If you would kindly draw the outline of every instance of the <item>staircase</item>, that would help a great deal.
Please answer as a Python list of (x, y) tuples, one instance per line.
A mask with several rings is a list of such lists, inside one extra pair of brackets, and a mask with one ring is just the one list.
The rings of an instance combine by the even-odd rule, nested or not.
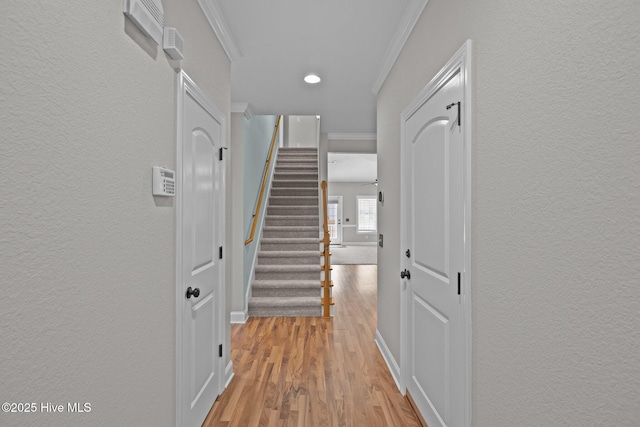
[(249, 302), (249, 316), (259, 317), (282, 316), (322, 316), (320, 278), (318, 175), (317, 148), (279, 148), (269, 201), (266, 214), (252, 289), (252, 296)]

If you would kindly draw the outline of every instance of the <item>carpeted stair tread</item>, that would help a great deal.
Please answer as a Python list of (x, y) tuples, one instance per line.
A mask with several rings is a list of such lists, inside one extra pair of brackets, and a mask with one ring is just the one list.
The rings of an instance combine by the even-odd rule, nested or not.
[(272, 288), (304, 288), (316, 290), (318, 291), (318, 296), (320, 296), (321, 289), (319, 280), (256, 280), (252, 283), (254, 287)]
[(287, 243), (291, 242), (300, 243), (320, 243), (319, 238), (307, 237), (298, 238), (296, 237), (274, 237), (270, 238), (263, 238), (260, 240), (264, 243)]
[(289, 272), (293, 273), (308, 272), (318, 272), (318, 276), (320, 276), (320, 265), (309, 265), (305, 264), (303, 265), (258, 265), (255, 267), (256, 273), (279, 272)]
[(303, 258), (315, 256), (320, 256), (320, 251), (259, 251), (257, 256), (264, 258), (274, 257), (279, 258)]
[(320, 306), (321, 302), (320, 296), (316, 297), (297, 297), (283, 298), (261, 297), (253, 297), (249, 303), (249, 307), (287, 307), (285, 306), (294, 307), (313, 307)]

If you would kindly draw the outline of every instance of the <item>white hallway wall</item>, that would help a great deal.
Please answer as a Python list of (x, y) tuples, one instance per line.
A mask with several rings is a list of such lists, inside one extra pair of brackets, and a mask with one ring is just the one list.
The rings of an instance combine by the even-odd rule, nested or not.
[(473, 39), (473, 182), (472, 186), (473, 426), (481, 427), (592, 425), (636, 426), (640, 421), (640, 217), (639, 83), (640, 55), (640, 3), (632, 0), (614, 2), (568, 1), (509, 2), (500, 1), (431, 0), (378, 95), (378, 176), (386, 198), (379, 212), (380, 232), (385, 234), (385, 247), (379, 249), (378, 327), (396, 360), (400, 360), (399, 324), (400, 218), (400, 113), (467, 39)]
[[(142, 35), (122, 16), (122, 1), (92, 2), (75, 0), (64, 2), (27, 2), (11, 0), (3, 2), (0, 18), (0, 35), (6, 50), (0, 65), (2, 97), (0, 112), (2, 143), (0, 170), (4, 184), (0, 189), (0, 281), (3, 295), (0, 299), (0, 378), (2, 402), (91, 402), (90, 414), (0, 414), (0, 426), (174, 425), (175, 331), (175, 200), (151, 196), (151, 167), (158, 164), (175, 169), (175, 71), (162, 50), (149, 46)], [(166, 24), (177, 27), (185, 41), (185, 70), (229, 118), (230, 96), (230, 63), (195, 1), (164, 0)]]

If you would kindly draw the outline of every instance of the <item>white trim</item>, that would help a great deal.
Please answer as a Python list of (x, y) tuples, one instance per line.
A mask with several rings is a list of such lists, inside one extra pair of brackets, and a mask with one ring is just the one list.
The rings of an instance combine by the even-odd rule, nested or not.
[(231, 360), (230, 359), (225, 368), (225, 376), (224, 389), (226, 389), (233, 378), (234, 376), (233, 368), (233, 364)]
[(250, 120), (254, 117), (255, 113), (254, 113), (253, 109), (249, 103), (232, 103), (231, 106), (231, 112), (234, 113), (243, 113), (245, 118), (248, 120)]
[(232, 311), (230, 314), (230, 323), (233, 324), (244, 324), (248, 318), (248, 314), (246, 310), (244, 311)]
[(345, 140), (368, 141), (373, 141), (377, 140), (377, 133), (328, 133), (328, 140)]
[(372, 92), (377, 95), (398, 57), (429, 0), (410, 0), (406, 8), (400, 23), (385, 53), (385, 59), (378, 76), (372, 88)]
[(400, 378), (401, 378), (400, 372), (401, 374), (400, 368), (396, 361), (382, 336), (378, 330), (376, 330), (376, 334), (375, 341), (387, 365), (396, 385), (404, 397), (406, 389), (401, 386)]
[(237, 62), (242, 56), (242, 55), (228, 27), (225, 19), (215, 0), (197, 0), (206, 18), (231, 62)]
[[(463, 394), (464, 420), (463, 426), (468, 427), (472, 425), (471, 419), (472, 413), (472, 328), (471, 293), (471, 194), (472, 110), (471, 66), (472, 40), (467, 40), (447, 63), (420, 92), (401, 114), (401, 170), (405, 169), (405, 155), (404, 142), (406, 137), (404, 123), (413, 114), (440, 88), (440, 83), (459, 69), (462, 77), (463, 92), (462, 107), (464, 157), (463, 161), (464, 167), (463, 190), (464, 196), (464, 269), (462, 273), (461, 294), (464, 359), (464, 390)], [(408, 352), (409, 339), (407, 327), (408, 293), (401, 290), (401, 367), (401, 374), (400, 378), (401, 390), (405, 390), (409, 379)], [(403, 173), (401, 183), (401, 201), (400, 205), (401, 231), (401, 247), (407, 247), (407, 230), (405, 204), (408, 196), (406, 192), (407, 183)], [(400, 253), (400, 265), (404, 265), (406, 261), (404, 253)], [(402, 289), (402, 281), (398, 289)]]
[(377, 244), (377, 242), (344, 242), (343, 241), (342, 246), (376, 246)]
[[(221, 146), (225, 146), (226, 130), (226, 117), (198, 86), (194, 83), (184, 71), (177, 72), (176, 103), (176, 202), (175, 206), (176, 216), (176, 281), (175, 285), (176, 299), (176, 382), (175, 386), (176, 426), (182, 426), (182, 382), (182, 309), (183, 305), (179, 303), (184, 297), (184, 288), (181, 278), (183, 264), (182, 253), (182, 212), (183, 196), (182, 181), (183, 143), (182, 136), (185, 99), (187, 93), (220, 123)], [(221, 343), (226, 344), (225, 307), (221, 302), (225, 300), (225, 292), (226, 258), (220, 262), (220, 270), (218, 278), (220, 282), (219, 290), (220, 294), (218, 306), (218, 336)], [(226, 161), (222, 161), (220, 167), (220, 191), (219, 195), (221, 202), (218, 214), (220, 218), (218, 233), (221, 242), (225, 241), (226, 162)], [(217, 371), (219, 372), (223, 361), (221, 358)], [(223, 385), (221, 377), (219, 387)]]

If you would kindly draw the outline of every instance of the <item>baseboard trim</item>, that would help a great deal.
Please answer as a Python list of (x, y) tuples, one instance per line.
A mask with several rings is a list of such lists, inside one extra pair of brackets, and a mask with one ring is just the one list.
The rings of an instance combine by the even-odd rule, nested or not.
[(378, 244), (375, 242), (342, 242), (342, 246), (375, 246)]
[(244, 324), (248, 318), (248, 313), (245, 309), (245, 311), (232, 311), (230, 314), (230, 323), (233, 324)]
[(232, 361), (229, 361), (225, 368), (225, 384), (224, 388), (226, 389), (234, 376), (233, 368), (233, 364)]
[(376, 336), (375, 341), (383, 357), (398, 388), (401, 393), (405, 396), (405, 391), (401, 389), (400, 376), (400, 368), (383, 338), (379, 331), (380, 330), (376, 330)]

